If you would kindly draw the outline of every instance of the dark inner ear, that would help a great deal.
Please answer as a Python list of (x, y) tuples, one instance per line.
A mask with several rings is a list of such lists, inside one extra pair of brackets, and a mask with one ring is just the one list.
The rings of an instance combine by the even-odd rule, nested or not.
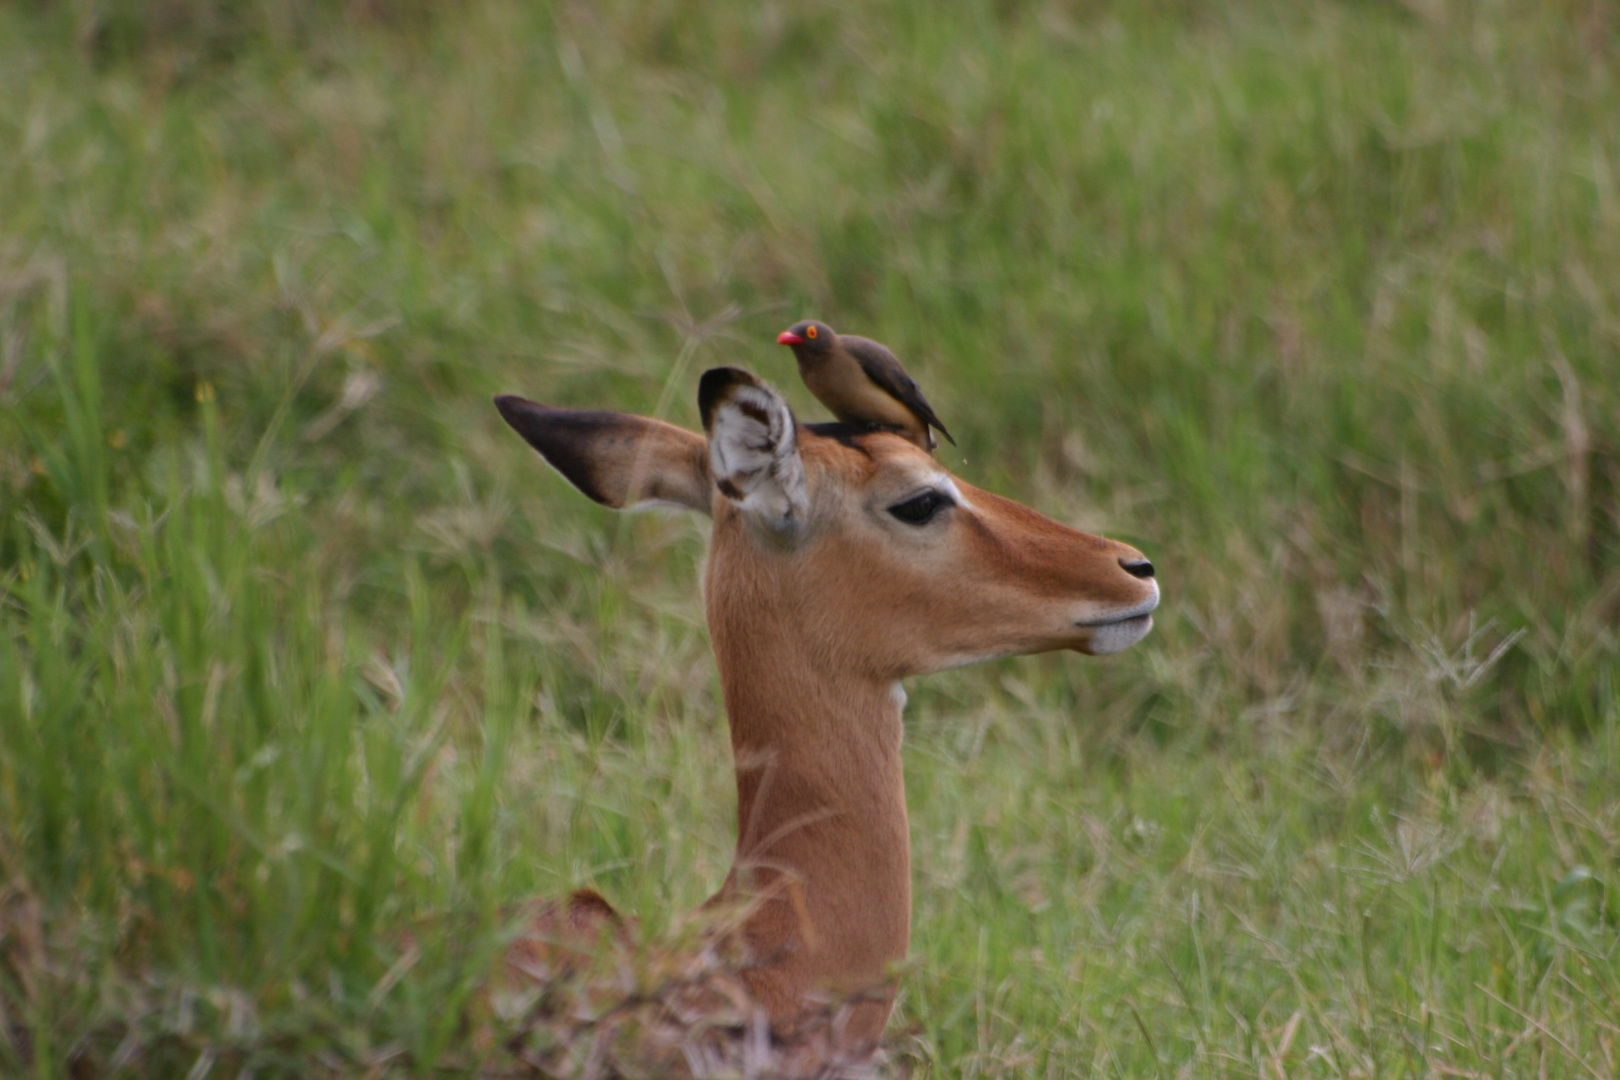
[[(744, 370), (731, 367), (719, 367), (706, 370), (700, 378), (698, 401), (701, 420), (706, 431), (712, 431), (713, 417), (715, 410), (731, 388), (738, 383), (754, 386), (763, 386), (757, 377)], [(761, 415), (753, 417), (763, 423), (768, 423), (768, 418)]]

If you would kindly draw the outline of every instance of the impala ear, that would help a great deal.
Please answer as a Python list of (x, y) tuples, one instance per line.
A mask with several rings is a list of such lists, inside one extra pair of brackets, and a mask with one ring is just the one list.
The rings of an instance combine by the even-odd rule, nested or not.
[(776, 532), (789, 532), (802, 525), (809, 507), (804, 468), (798, 451), (795, 418), (785, 401), (772, 388), (748, 372), (734, 368), (716, 368), (703, 373), (699, 388), (699, 408), (708, 438), (710, 474), (718, 491), (744, 514)]
[(505, 394), (494, 399), (503, 418), (576, 488), (597, 502), (618, 509), (670, 503), (709, 515), (713, 499), (703, 436), (652, 418), (610, 412), (556, 408)]

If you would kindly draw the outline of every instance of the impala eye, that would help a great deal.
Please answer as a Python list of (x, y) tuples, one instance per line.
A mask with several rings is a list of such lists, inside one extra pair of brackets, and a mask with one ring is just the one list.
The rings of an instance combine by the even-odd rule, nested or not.
[(937, 491), (930, 490), (888, 508), (888, 512), (898, 520), (911, 525), (924, 525), (935, 517), (940, 510), (953, 504), (950, 498)]

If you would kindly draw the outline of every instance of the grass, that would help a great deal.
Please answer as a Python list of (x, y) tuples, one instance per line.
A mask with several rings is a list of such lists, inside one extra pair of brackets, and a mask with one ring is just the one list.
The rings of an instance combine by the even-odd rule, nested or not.
[[(504, 903), (593, 884), (660, 938), (724, 876), (733, 834), (726, 743), (697, 597), (698, 522), (600, 511), (544, 470), (493, 414), (490, 393), (660, 414), (694, 427), (696, 373), (716, 363), (752, 367), (817, 417), (774, 333), (807, 314), (890, 343), (962, 442), (944, 461), (970, 479), (1149, 552), (1166, 592), (1157, 630), (1110, 662), (1041, 656), (916, 681), (906, 722), (917, 894), (913, 965), (892, 1031), (927, 1076), (1602, 1077), (1620, 1074), (1620, 510), (1620, 20), (1602, 3), (1368, 3), (840, 5), (264, 5), (186, 0), (165, 6), (0, 4), (0, 542), (0, 1033), (4, 1075), (458, 1075), (481, 1067), (465, 1018)], [(473, 932), (423, 934), (420, 958), (401, 964), (401, 929), (450, 915)]]

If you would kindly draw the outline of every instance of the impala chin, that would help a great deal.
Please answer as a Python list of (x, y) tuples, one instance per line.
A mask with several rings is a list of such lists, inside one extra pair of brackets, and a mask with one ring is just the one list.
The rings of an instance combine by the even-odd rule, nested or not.
[(1152, 614), (1145, 614), (1093, 627), (1088, 641), (1078, 649), (1090, 655), (1107, 655), (1123, 651), (1138, 642), (1147, 635), (1153, 625)]
[(1159, 593), (1156, 584), (1150, 582), (1153, 587), (1147, 598), (1132, 608), (1098, 617), (1094, 616), (1076, 620), (1076, 626), (1090, 631), (1084, 642), (1076, 647), (1078, 651), (1092, 655), (1106, 655), (1121, 652), (1140, 641), (1149, 633), (1153, 626), (1152, 613), (1158, 605)]

